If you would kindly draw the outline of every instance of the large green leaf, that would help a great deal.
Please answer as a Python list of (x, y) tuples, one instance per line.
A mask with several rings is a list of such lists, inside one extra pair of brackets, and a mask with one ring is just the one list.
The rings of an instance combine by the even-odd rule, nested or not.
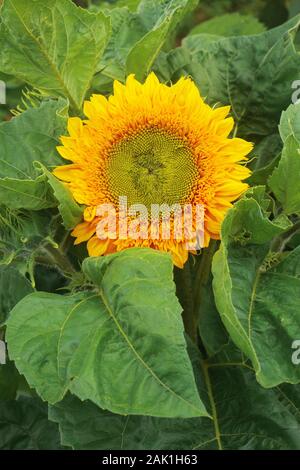
[(252, 362), (259, 382), (265, 387), (271, 387), (283, 382), (300, 383), (300, 370), (292, 361), (292, 342), (299, 337), (300, 324), (299, 311), (299, 296), (294, 294), (300, 290), (300, 249), (298, 248), (287, 255), (272, 252), (270, 241), (287, 227), (285, 219), (281, 218), (272, 222), (267, 217), (266, 213), (252, 197), (240, 200), (229, 212), (222, 226), (222, 245), (214, 258), (213, 267), (215, 300), (225, 326), (234, 342)]
[(16, 401), (12, 400), (8, 401), (0, 401), (0, 449), (5, 450), (52, 450), (60, 448), (59, 433), (57, 427), (54, 423), (48, 421), (47, 412), (47, 405), (36, 399), (22, 397)]
[(208, 450), (224, 449), (243, 450), (267, 450), (300, 449), (300, 432), (299, 390), (293, 389), (293, 399), (287, 392), (277, 389), (265, 390), (256, 383), (253, 373), (242, 366), (230, 366), (216, 363), (207, 367), (206, 379), (210, 389), (210, 401), (215, 411), (214, 422), (206, 418), (174, 419), (116, 415), (100, 409), (88, 401), (82, 402), (70, 394), (62, 402), (50, 407), (49, 418), (59, 424), (62, 444), (76, 449), (107, 450)]
[(33, 2), (20, 0), (5, 0), (1, 12), (0, 35), (0, 70), (13, 75), (21, 79), (50, 96), (62, 96), (68, 98), (73, 109), (79, 112), (84, 98), (97, 67), (98, 62), (106, 44), (109, 32), (109, 20), (101, 12), (94, 14), (77, 7), (69, 0), (37, 0)]
[(147, 249), (130, 249), (118, 254), (85, 260), (83, 267), (84, 271), (97, 287), (96, 291), (65, 296), (42, 293), (32, 294), (21, 301), (13, 310), (7, 323), (7, 339), (10, 357), (15, 361), (19, 370), (45, 400), (54, 403), (62, 399), (68, 389), (82, 399), (89, 399), (104, 409), (125, 414), (140, 414), (167, 417), (186, 417), (208, 415), (198, 395), (191, 365), (187, 354), (179, 305), (175, 295), (175, 287), (172, 280), (172, 262), (168, 255)]
[(197, 6), (197, 0), (142, 0), (139, 5), (137, 12), (132, 12), (125, 8), (114, 8), (109, 12), (105, 10), (105, 13), (110, 15), (112, 26), (112, 34), (98, 68), (104, 75), (114, 79), (124, 81), (126, 75), (130, 73), (135, 73), (138, 79), (143, 79), (150, 70), (153, 63), (160, 51), (166, 44), (185, 16)]
[(279, 132), (284, 143), (284, 147), (282, 153), (281, 158), (277, 167), (273, 172), (268, 182), (270, 187), (277, 199), (281, 204), (286, 215), (300, 214), (300, 194), (299, 189), (300, 167), (300, 104), (292, 105), (282, 114), (279, 127)]
[(30, 283), (27, 278), (14, 268), (15, 267), (8, 266), (0, 266), (0, 325), (5, 321), (7, 317), (12, 308), (24, 297), (33, 291), (32, 285)]
[(282, 26), (258, 35), (207, 40), (207, 35), (196, 35), (188, 36), (183, 42), (183, 46), (190, 54), (190, 61), (188, 67), (188, 71), (196, 81), (203, 96), (207, 97), (209, 103), (213, 105), (217, 102), (227, 105), (231, 105), (233, 114), (238, 126), (240, 135), (249, 135), (254, 134), (267, 135), (275, 131), (279, 120), (281, 111), (287, 107), (291, 100), (292, 82), (297, 79), (300, 63), (300, 57), (294, 46), (294, 39), (299, 23), (299, 15)]
[(109, 14), (111, 22), (112, 32), (109, 41), (99, 64), (98, 69), (102, 71), (103, 74), (111, 79), (116, 79), (122, 81), (125, 79), (125, 63), (130, 50), (141, 38), (147, 34), (147, 29), (143, 24), (138, 14), (130, 12), (127, 8), (114, 8)]
[(129, 53), (126, 60), (126, 74), (134, 73), (138, 80), (143, 80), (149, 71), (160, 50), (163, 46), (170, 30), (174, 18), (176, 14), (176, 10), (168, 17), (167, 17), (141, 39), (134, 46)]
[(27, 179), (5, 178), (0, 178), (0, 199), (1, 203), (12, 209), (16, 209), (23, 208), (31, 210), (38, 210), (55, 206), (56, 204), (46, 178), (43, 176), (36, 176), (35, 179)]
[(115, 414), (102, 410), (89, 401), (82, 401), (70, 394), (61, 402), (49, 408), (49, 420), (59, 423), (61, 436), (62, 444), (80, 450), (102, 450), (106, 449), (117, 450), (137, 450), (166, 449), (170, 450), (177, 449), (191, 449), (198, 444), (205, 431), (210, 435), (211, 429), (211, 420), (206, 418), (200, 419), (196, 418), (182, 419), (155, 418), (143, 416), (127, 416)]
[[(45, 293), (35, 293), (24, 298), (12, 311), (7, 323), (6, 338), (11, 359), (15, 361), (17, 368), (25, 377), (30, 386), (36, 389), (42, 399), (54, 403), (62, 399), (68, 387), (65, 380), (61, 379), (58, 374), (58, 344), (62, 327), (68, 315), (79, 304), (88, 302), (90, 296), (81, 294), (70, 296), (63, 296)], [(86, 308), (86, 316), (91, 314)]]
[(296, 214), (300, 214), (300, 193), (299, 189), (300, 167), (300, 142), (295, 139), (291, 134), (285, 142), (284, 148), (277, 169), (276, 167), (268, 181), (269, 185), (277, 199), (281, 204), (285, 213), (288, 215)]
[(214, 17), (214, 18), (203, 22), (194, 27), (190, 33), (191, 35), (198, 34), (210, 34), (227, 37), (236, 36), (257, 34), (262, 33), (266, 29), (264, 25), (257, 20), (254, 16), (246, 15), (242, 15), (238, 13), (232, 13)]
[(61, 160), (55, 148), (59, 143), (59, 137), (65, 133), (67, 117), (66, 112), (66, 102), (62, 100), (56, 101), (47, 101), (41, 104), (39, 108), (30, 109), (9, 121), (0, 124), (0, 146), (1, 150), (0, 163), (0, 203), (14, 209), (24, 208), (31, 210), (38, 210), (55, 206), (56, 202), (46, 177), (43, 175), (39, 176), (33, 164), (37, 160), (41, 161), (44, 165), (50, 168), (61, 164)]
[(138, 79), (142, 80), (150, 70), (152, 65), (158, 54), (163, 47), (170, 35), (180, 23), (187, 13), (193, 10), (197, 5), (197, 1), (193, 0), (144, 0), (140, 3), (138, 11), (142, 21), (146, 26), (149, 31), (130, 51), (126, 60), (126, 73), (134, 73)]

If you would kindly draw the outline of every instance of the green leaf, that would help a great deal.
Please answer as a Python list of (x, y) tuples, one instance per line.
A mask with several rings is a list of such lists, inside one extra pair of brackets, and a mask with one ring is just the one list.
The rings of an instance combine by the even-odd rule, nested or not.
[(176, 16), (176, 20), (174, 23), (172, 28), (175, 29), (184, 18), (188, 14), (194, 10), (198, 5), (198, 0), (141, 0), (138, 10), (143, 22), (148, 30), (154, 28), (157, 23), (168, 16), (172, 15), (177, 10)]
[(130, 12), (127, 8), (115, 8), (110, 12), (106, 12), (110, 17), (112, 28), (112, 32), (106, 48), (97, 69), (102, 71), (104, 75), (112, 79), (116, 79), (123, 82), (125, 78), (125, 66), (126, 58), (130, 50), (141, 38), (147, 34), (147, 29), (143, 24), (138, 14)]
[(273, 172), (268, 181), (269, 186), (278, 200), (282, 205), (284, 213), (288, 215), (296, 214), (300, 214), (300, 194), (299, 189), (300, 167), (300, 141), (296, 140), (294, 136), (290, 135), (286, 140), (278, 166)]
[(137, 79), (142, 81), (149, 72), (154, 61), (165, 42), (174, 18), (176, 9), (171, 16), (166, 18), (159, 26), (153, 29), (142, 38), (130, 51), (126, 60), (126, 75), (133, 73), (135, 74)]
[[(249, 166), (252, 171), (251, 175), (247, 181), (251, 186), (260, 185), (265, 185), (269, 177), (279, 161), (282, 149), (282, 143), (279, 135), (277, 134), (272, 134), (265, 137), (256, 145), (253, 150), (249, 156)], [(253, 162), (251, 161), (253, 158)]]
[[(114, 360), (115, 372), (120, 381), (123, 396), (130, 396), (131, 383), (138, 381), (142, 382), (148, 377), (149, 392), (146, 397), (152, 402), (153, 410), (146, 413), (140, 412), (136, 408), (135, 414), (149, 414), (153, 416), (160, 416), (185, 417), (206, 415), (206, 411), (200, 401), (195, 386), (191, 365), (187, 355), (185, 341), (183, 335), (183, 323), (180, 315), (181, 309), (175, 294), (175, 288), (172, 278), (172, 264), (169, 255), (151, 250), (130, 249), (120, 254), (102, 258), (89, 258), (84, 261), (83, 269), (92, 282), (99, 286), (101, 295), (109, 317), (107, 328), (111, 329), (111, 323), (117, 336), (113, 341), (119, 344), (118, 348), (121, 352), (124, 363), (120, 360)], [(165, 413), (157, 407), (158, 392), (161, 398), (166, 395), (166, 406), (172, 403), (172, 411)], [(126, 379), (123, 375), (124, 365), (131, 363), (135, 363), (131, 371), (127, 368)], [(153, 351), (156, 351), (158, 362), (154, 361)], [(83, 400), (89, 396), (76, 394)], [(138, 338), (143, 338), (143, 347), (139, 343)], [(140, 401), (145, 402), (146, 393)]]
[(61, 96), (68, 99), (72, 108), (79, 113), (85, 96), (88, 90), (98, 62), (106, 44), (109, 32), (109, 20), (101, 12), (94, 14), (77, 7), (70, 0), (35, 0), (34, 4), (20, 0), (4, 0), (1, 12), (0, 37), (0, 67), (1, 71), (11, 74), (37, 88), (49, 96)]
[(223, 449), (252, 450), (276, 450), (299, 449), (300, 445), (299, 436), (300, 421), (299, 416), (295, 414), (295, 410), (291, 410), (290, 406), (282, 401), (277, 389), (265, 390), (257, 384), (251, 371), (244, 367), (226, 367), (216, 364), (208, 368), (208, 376), (212, 387), (211, 398), (216, 408), (215, 423), (220, 433), (218, 447)]
[(188, 70), (196, 81), (203, 96), (207, 97), (209, 103), (213, 105), (218, 102), (224, 105), (231, 105), (233, 115), (238, 125), (239, 134), (245, 136), (254, 134), (259, 135), (268, 135), (276, 131), (281, 111), (287, 107), (291, 100), (292, 82), (297, 79), (300, 63), (300, 57), (294, 46), (294, 40), (299, 24), (299, 15), (283, 25), (272, 30), (258, 35), (227, 38), (211, 41), (203, 41), (203, 35), (196, 35), (188, 36), (183, 42), (183, 48), (190, 52), (190, 62)]
[(126, 60), (126, 74), (134, 73), (138, 80), (143, 80), (150, 70), (155, 59), (171, 34), (187, 13), (193, 10), (198, 3), (193, 0), (143, 0), (140, 4), (138, 10), (140, 14), (142, 21), (146, 26), (149, 31), (130, 51)]
[(135, 73), (138, 79), (142, 80), (150, 70), (153, 63), (160, 51), (167, 43), (180, 25), (183, 18), (197, 6), (197, 0), (142, 0), (139, 5), (136, 13), (132, 12), (125, 8), (115, 8), (110, 11), (104, 11), (110, 16), (112, 24), (112, 34), (98, 68), (104, 75), (117, 80), (124, 81), (126, 75), (130, 73)]
[(282, 112), (280, 121), (279, 130), (281, 138), (284, 143), (291, 134), (300, 144), (300, 103), (298, 104), (294, 104), (289, 106), (286, 111)]
[(193, 449), (197, 445), (204, 430), (211, 431), (210, 420), (194, 418), (186, 419), (173, 419), (118, 415), (101, 409), (89, 401), (82, 401), (70, 394), (61, 402), (49, 408), (49, 420), (59, 423), (61, 436), (62, 444), (77, 450), (133, 450), (160, 450)]
[(289, 16), (292, 17), (298, 14), (300, 10), (300, 1), (298, 0), (290, 0), (287, 6), (289, 12)]
[(174, 33), (176, 29), (181, 23), (184, 17), (194, 9), (197, 5), (197, 1), (193, 0), (142, 0), (138, 10), (142, 22), (146, 27), (149, 32), (133, 47), (128, 55), (126, 62), (126, 73), (135, 73), (138, 79), (141, 80), (148, 74), (154, 61), (163, 47)]
[(300, 173), (300, 105), (290, 105), (287, 110), (282, 113), (279, 128), (280, 135), (283, 142), (284, 146), (278, 166), (274, 170), (268, 181), (270, 187), (277, 199), (282, 205), (284, 212), (288, 215), (300, 213), (300, 195), (298, 190)]
[[(42, 293), (37, 292), (26, 297), (20, 302), (16, 306), (12, 311), (7, 323), (6, 340), (8, 344), (9, 356), (14, 360), (19, 371), (24, 376), (31, 387), (36, 389), (43, 400), (54, 403), (62, 399), (68, 388), (66, 383), (58, 375), (57, 352), (59, 339), (63, 323), (78, 303), (86, 301), (90, 298), (81, 294), (70, 296), (62, 296), (54, 294)], [(49, 316), (49, 308), (52, 312)], [(86, 313), (90, 314), (87, 309)]]
[(261, 33), (265, 31), (265, 26), (257, 20), (254, 16), (246, 15), (242, 15), (238, 13), (232, 13), (219, 16), (203, 22), (194, 27), (191, 31), (189, 35), (200, 34), (211, 34), (219, 36), (223, 36), (228, 37), (257, 34)]
[(0, 325), (5, 321), (7, 317), (12, 308), (24, 297), (34, 291), (28, 279), (19, 272), (13, 267), (9, 266), (0, 266)]
[(117, 1), (114, 5), (114, 3), (107, 4), (107, 7), (111, 8), (115, 8), (116, 6), (120, 7), (124, 7), (123, 6), (127, 8), (131, 11), (136, 11), (141, 0), (117, 0)]
[(222, 239), (226, 245), (237, 242), (242, 245), (252, 244), (263, 245), (267, 243), (276, 236), (280, 234), (286, 229), (290, 227), (291, 223), (284, 217), (280, 217), (271, 221), (267, 216), (266, 209), (266, 205), (270, 201), (262, 199), (262, 195), (256, 190), (261, 187), (257, 187), (254, 194), (254, 187), (248, 191), (242, 199), (235, 204), (226, 217), (222, 227)]
[(275, 389), (278, 391), (278, 394), (281, 401), (294, 415), (297, 419), (299, 422), (300, 418), (300, 385), (282, 384)]
[(2, 204), (4, 204), (11, 209), (17, 209), (24, 208), (30, 210), (39, 210), (55, 206), (55, 200), (54, 200), (46, 178), (42, 176), (34, 178), (36, 179), (31, 180), (8, 178), (0, 178), (0, 200)]
[(21, 301), (13, 310), (7, 323), (7, 339), (10, 357), (15, 361), (18, 369), (45, 400), (54, 403), (62, 399), (68, 389), (82, 399), (89, 399), (101, 407), (118, 413), (151, 415), (165, 417), (207, 416), (206, 411), (198, 395), (191, 365), (187, 354), (179, 305), (175, 295), (175, 289), (172, 279), (172, 262), (168, 255), (147, 249), (130, 249), (114, 255), (87, 259), (83, 265), (84, 272), (97, 286), (97, 291), (64, 296), (41, 293), (32, 294)]
[(253, 363), (258, 382), (265, 387), (272, 387), (283, 382), (300, 383), (300, 369), (292, 363), (292, 343), (298, 336), (300, 327), (299, 310), (299, 299), (295, 294), (300, 288), (300, 248), (288, 254), (273, 253), (270, 243), (274, 236), (288, 228), (286, 219), (281, 218), (271, 222), (255, 200), (251, 197), (238, 202), (228, 213), (222, 227), (222, 244), (213, 261), (214, 288), (215, 300), (223, 322), (233, 341)]
[(48, 421), (47, 412), (47, 406), (38, 399), (34, 399), (22, 397), (16, 401), (0, 401), (0, 450), (49, 450), (60, 449), (60, 443), (58, 430), (56, 425)]
[(83, 210), (81, 206), (76, 203), (70, 190), (49, 171), (41, 164), (35, 165), (40, 167), (44, 174), (47, 178), (50, 185), (59, 204), (58, 209), (62, 218), (64, 227), (68, 230), (71, 230), (77, 224), (82, 220)]
[(62, 100), (57, 101), (46, 101), (38, 108), (29, 109), (11, 120), (0, 124), (0, 144), (1, 148), (0, 169), (0, 203), (12, 209), (24, 208), (30, 210), (38, 210), (55, 206), (56, 203), (46, 177), (37, 173), (33, 163), (38, 160), (48, 167), (53, 167), (61, 164), (61, 160), (55, 148), (59, 143), (59, 137), (65, 133), (67, 117), (66, 112), (66, 102)]
[(258, 385), (253, 374), (246, 368), (215, 363), (208, 365), (207, 379), (210, 386), (210, 398), (215, 407), (214, 422), (206, 418), (174, 419), (116, 415), (100, 409), (88, 401), (82, 402), (69, 394), (62, 402), (50, 407), (49, 418), (59, 424), (63, 445), (79, 450), (208, 450), (222, 449), (231, 450), (269, 450), (300, 449), (300, 416), (299, 403), (300, 391), (293, 386), (293, 397), (284, 390), (286, 398), (284, 398), (280, 389), (265, 390)]
[[(157, 58), (153, 67), (154, 71), (160, 79), (160, 80), (165, 82), (174, 81), (178, 80), (181, 76), (188, 75), (192, 75), (191, 64), (191, 55), (188, 49), (180, 47), (174, 49), (167, 53), (161, 52)], [(219, 38), (216, 36), (210, 36), (213, 38)]]

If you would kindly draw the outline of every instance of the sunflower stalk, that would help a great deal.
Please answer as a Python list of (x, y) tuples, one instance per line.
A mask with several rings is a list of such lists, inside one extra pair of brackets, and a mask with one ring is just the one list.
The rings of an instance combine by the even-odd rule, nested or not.
[(193, 290), (192, 272), (191, 263), (191, 259), (190, 257), (182, 269), (178, 268), (175, 268), (174, 273), (174, 277), (176, 285), (177, 295), (180, 301), (183, 310), (182, 317), (184, 325), (185, 330), (194, 343), (197, 343), (197, 325), (195, 321), (194, 311)]
[(217, 248), (217, 241), (211, 240), (209, 247), (204, 249), (203, 250), (200, 256), (200, 261), (196, 265), (196, 270), (195, 274), (193, 273), (192, 256), (185, 265), (183, 269), (175, 269), (175, 280), (177, 287), (177, 291), (183, 310), (183, 319), (185, 330), (194, 343), (201, 347), (198, 331), (199, 318), (201, 309), (202, 293), (202, 287), (206, 285), (209, 281), (213, 256)]
[(216, 251), (219, 243), (215, 240), (211, 240), (209, 246), (203, 249), (200, 260), (194, 281), (194, 297), (193, 301), (194, 305), (193, 311), (194, 325), (195, 330), (193, 333), (193, 337), (198, 339), (199, 343), (198, 327), (199, 323), (199, 319), (201, 312), (201, 308), (203, 288), (206, 286), (209, 281), (210, 274), (213, 257)]

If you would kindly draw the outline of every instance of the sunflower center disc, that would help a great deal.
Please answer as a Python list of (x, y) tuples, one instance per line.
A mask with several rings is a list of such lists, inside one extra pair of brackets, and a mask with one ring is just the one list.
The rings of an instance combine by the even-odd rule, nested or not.
[(128, 205), (137, 204), (142, 204), (149, 208), (154, 204), (167, 204), (184, 203), (191, 191), (198, 172), (191, 152), (181, 139), (162, 130), (150, 128), (143, 131), (132, 137), (124, 139), (115, 145), (109, 157), (107, 171), (111, 194), (116, 201), (121, 196), (127, 196)]

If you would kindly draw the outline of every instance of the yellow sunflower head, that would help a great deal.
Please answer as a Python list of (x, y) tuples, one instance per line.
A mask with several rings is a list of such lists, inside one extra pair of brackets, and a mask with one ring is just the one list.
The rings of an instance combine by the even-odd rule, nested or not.
[(196, 86), (190, 78), (182, 78), (171, 87), (160, 82), (152, 72), (142, 85), (131, 74), (124, 85), (115, 81), (113, 95), (108, 98), (101, 95), (93, 95), (90, 101), (85, 101), (84, 112), (88, 119), (70, 118), (68, 124), (69, 137), (61, 137), (62, 145), (58, 149), (61, 156), (73, 163), (57, 167), (53, 173), (67, 184), (77, 202), (86, 206), (83, 222), (76, 226), (72, 234), (76, 239), (75, 244), (87, 241), (89, 255), (98, 256), (134, 246), (146, 246), (172, 253), (174, 265), (182, 267), (188, 256), (188, 245), (193, 237), (198, 239), (197, 231), (183, 229), (179, 236), (175, 226), (175, 209), (171, 212), (169, 236), (163, 236), (164, 216), (158, 215), (155, 230), (148, 223), (142, 227), (139, 218), (139, 231), (126, 233), (122, 230), (109, 230), (105, 233), (103, 222), (109, 218), (98, 208), (103, 208), (116, 218), (118, 227), (127, 222), (134, 224), (137, 220), (132, 211), (124, 212), (119, 201), (125, 197), (129, 207), (144, 207), (149, 219), (150, 208), (155, 206), (180, 207), (186, 206), (191, 208), (192, 226), (195, 227), (194, 217), (198, 206), (203, 207), (202, 247), (208, 246), (210, 238), (219, 239), (221, 221), (234, 201), (248, 188), (242, 181), (250, 175), (249, 169), (238, 163), (245, 159), (253, 146), (241, 138), (228, 138), (235, 122), (228, 115), (230, 107), (211, 108), (202, 99)]

